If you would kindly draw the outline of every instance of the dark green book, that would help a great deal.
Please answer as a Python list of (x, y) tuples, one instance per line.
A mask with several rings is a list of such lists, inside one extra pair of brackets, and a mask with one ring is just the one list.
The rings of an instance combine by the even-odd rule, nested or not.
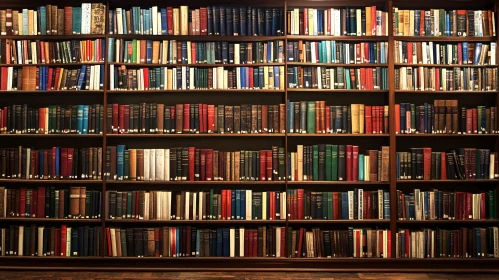
[(332, 145), (331, 148), (331, 180), (334, 181), (338, 181), (338, 145)]
[(312, 150), (313, 154), (312, 160), (313, 158), (313, 163), (312, 169), (313, 175), (312, 180), (315, 181), (319, 181), (319, 149), (318, 145), (314, 145), (313, 147), (312, 145), (313, 151)]
[(315, 105), (315, 101), (309, 101), (307, 104), (307, 133), (314, 134), (315, 132), (315, 119), (316, 121), (315, 114), (315, 109), (316, 111)]
[(326, 145), (324, 144), (319, 144), (318, 147), (318, 180), (321, 181), (325, 181), (326, 178), (325, 173), (325, 163)]
[(332, 179), (332, 145), (328, 144), (326, 145), (325, 146), (325, 180), (327, 181), (331, 181)]

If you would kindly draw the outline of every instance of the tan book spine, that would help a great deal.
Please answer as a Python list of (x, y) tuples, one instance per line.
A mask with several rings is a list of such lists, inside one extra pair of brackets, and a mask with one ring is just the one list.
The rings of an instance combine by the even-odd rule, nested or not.
[(136, 150), (137, 158), (137, 181), (141, 181), (144, 180), (144, 150), (142, 149), (138, 149)]
[(71, 187), (70, 190), (70, 202), (69, 217), (72, 218), (78, 218), (80, 211), (79, 209), (80, 205), (80, 188), (78, 187)]
[(130, 169), (129, 167), (130, 173), (130, 180), (134, 181), (137, 180), (137, 150), (135, 149), (131, 149), (129, 150), (130, 156)]
[(389, 146), (383, 146), (382, 149), (381, 154), (382, 152), (381, 173), (381, 181), (389, 181), (389, 167), (390, 163), (389, 158)]
[(359, 134), (359, 104), (351, 104), (351, 115), (352, 129), (352, 133), (355, 134)]
[(79, 214), (81, 218), (90, 218), (87, 216), (85, 216), (86, 208), (86, 187), (80, 187), (79, 207)]

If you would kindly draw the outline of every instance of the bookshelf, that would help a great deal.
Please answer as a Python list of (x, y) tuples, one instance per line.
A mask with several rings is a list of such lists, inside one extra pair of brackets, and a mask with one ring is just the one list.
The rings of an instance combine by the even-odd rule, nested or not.
[[(13, 218), (0, 218), (0, 223), (6, 225), (18, 224), (57, 225), (66, 224), (101, 226), (105, 235), (105, 227), (148, 227), (186, 225), (214, 228), (218, 226), (269, 226), (318, 228), (336, 230), (352, 227), (359, 228), (387, 229), (391, 230), (391, 256), (396, 254), (395, 242), (398, 229), (475, 227), (499, 226), (499, 219), (475, 220), (397, 220), (397, 190), (407, 191), (416, 188), (427, 190), (437, 187), (443, 190), (482, 191), (499, 190), (499, 180), (396, 180), (396, 153), (406, 151), (410, 147), (435, 147), (435, 151), (444, 151), (447, 146), (488, 148), (499, 151), (499, 134), (395, 134), (395, 105), (404, 102), (420, 104), (438, 99), (459, 99), (459, 105), (499, 105), (499, 90), (468, 91), (395, 90), (395, 70), (402, 67), (457, 67), (461, 65), (395, 63), (393, 48), (395, 41), (449, 43), (469, 42), (482, 43), (499, 42), (499, 36), (467, 37), (441, 37), (397, 36), (392, 34), (393, 22), (388, 20), (388, 36), (368, 36), (288, 35), (288, 26), (284, 20), (284, 36), (221, 36), (175, 35), (98, 34), (78, 35), (45, 35), (1, 36), (0, 41), (11, 39), (57, 41), (68, 40), (102, 39), (106, 41), (106, 53), (109, 39), (171, 40), (201, 42), (257, 42), (282, 40), (285, 48), (289, 42), (304, 41), (332, 41), (353, 43), (370, 42), (388, 42), (387, 63), (344, 64), (330, 63), (291, 62), (284, 58), (284, 62), (222, 65), (229, 68), (271, 66), (307, 67), (386, 68), (388, 88), (383, 90), (296, 88), (272, 89), (204, 89), (166, 90), (110, 90), (110, 66), (126, 65), (128, 69), (172, 66), (167, 64), (128, 63), (110, 62), (106, 54), (103, 62), (28, 64), (32, 66), (66, 67), (77, 68), (83, 65), (104, 65), (104, 90), (70, 91), (0, 91), (5, 101), (0, 101), (0, 105), (27, 103), (34, 106), (47, 106), (46, 98), (59, 99), (66, 104), (111, 104), (115, 103), (126, 104), (144, 102), (153, 102), (175, 104), (184, 103), (243, 104), (258, 99), (258, 104), (287, 104), (287, 100), (325, 100), (329, 104), (339, 103), (345, 105), (355, 102), (389, 106), (389, 132), (374, 134), (338, 134), (316, 133), (304, 134), (288, 133), (253, 134), (112, 134), (103, 129), (103, 134), (0, 134), (2, 146), (15, 147), (21, 144), (25, 146), (47, 147), (71, 142), (80, 147), (105, 147), (123, 144), (137, 148), (191, 145), (233, 151), (241, 149), (260, 150), (277, 144), (287, 152), (295, 152), (296, 145), (335, 144), (354, 144), (363, 149), (378, 149), (382, 146), (389, 146), (390, 166), (389, 181), (241, 181), (131, 181), (95, 180), (42, 180), (0, 179), (0, 186), (15, 188), (44, 185), (61, 187), (82, 186), (105, 193), (109, 190), (183, 190), (189, 188), (196, 190), (247, 188), (256, 191), (286, 191), (299, 188), (308, 191), (347, 191), (358, 187), (368, 191), (384, 190), (390, 194), (390, 219), (338, 220), (298, 220), (294, 219), (272, 220), (153, 220), (109, 219), (106, 212), (98, 219)], [(300, 270), (429, 271), (459, 271), (498, 272), (499, 258), (437, 258), (423, 259), (388, 258), (280, 258), (258, 257), (230, 258), (224, 257), (194, 258), (108, 257), (105, 240), (101, 240), (101, 250), (98, 257), (0, 257), (0, 269), (121, 270), (176, 270), (189, 269), (212, 270)], [(497, 17), (499, 0), (459, 1), (436, 0), (430, 3), (404, 0), (307, 1), (283, 0), (274, 2), (243, 0), (236, 4), (263, 7), (277, 7), (288, 11), (294, 8), (333, 8), (375, 6), (388, 13), (388, 19), (393, 19), (393, 8), (410, 9), (446, 8), (451, 9), (492, 9)], [(22, 1), (2, 1), (0, 9), (10, 8), (14, 9), (31, 8), (47, 4), (42, 1)], [(190, 0), (168, 3), (172, 6), (188, 5), (195, 7), (217, 4), (235, 5), (235, 1), (225, 0), (209, 3)], [(106, 9), (129, 8), (136, 4), (132, 1), (105, 0)], [(204, 68), (217, 67), (221, 64), (175, 64), (179, 66)], [(495, 65), (463, 65), (475, 69), (497, 68), (498, 60)], [(142, 7), (164, 5), (154, 0), (146, 0)], [(0, 64), (0, 67), (21, 67), (22, 65)], [(286, 170), (290, 168), (286, 152)], [(105, 129), (107, 120), (104, 116), (103, 123)], [(109, 23), (106, 13), (106, 30)], [(61, 6), (62, 1), (52, 1)], [(285, 74), (285, 86), (288, 78)]]

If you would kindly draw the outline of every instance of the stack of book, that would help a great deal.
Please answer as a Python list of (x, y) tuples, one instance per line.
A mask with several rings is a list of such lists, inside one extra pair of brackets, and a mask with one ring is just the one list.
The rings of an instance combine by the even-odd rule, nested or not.
[(397, 152), (396, 165), (397, 166), (396, 175), (397, 180), (463, 180), (486, 179), (494, 179), (499, 177), (497, 153), (488, 149), (464, 148), (453, 149), (446, 152), (432, 152), (432, 148), (411, 148), (409, 152)]
[(389, 146), (384, 146), (379, 150), (367, 150), (365, 154), (359, 154), (359, 146), (351, 145), (342, 145), (320, 144), (311, 146), (297, 145), (297, 152), (292, 152), (288, 154), (289, 180), (294, 181), (380, 181), (389, 182)]
[(228, 152), (209, 149), (201, 149), (193, 147), (182, 147), (166, 149), (127, 149), (125, 145), (107, 146), (105, 170), (106, 180), (153, 181), (285, 181), (285, 153), (284, 148), (275, 146), (270, 150), (251, 151), (247, 150)]

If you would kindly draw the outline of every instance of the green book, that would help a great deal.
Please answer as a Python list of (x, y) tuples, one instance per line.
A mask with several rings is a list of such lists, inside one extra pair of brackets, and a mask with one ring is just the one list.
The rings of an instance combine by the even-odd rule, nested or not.
[(436, 34), (436, 36), (440, 36), (444, 35), (445, 37), (445, 32), (446, 28), (445, 23), (446, 14), (444, 9), (440, 9), (439, 12), (439, 34)]
[(132, 44), (132, 63), (137, 63), (137, 41), (135, 38), (132, 42), (133, 46)]
[(319, 167), (319, 150), (318, 145), (313, 145), (313, 163), (312, 168), (313, 176), (312, 180), (315, 181), (319, 181), (319, 171), (318, 173)]
[(333, 218), (332, 214), (333, 212), (333, 196), (332, 192), (328, 192), (327, 201), (328, 207), (327, 218), (328, 220), (332, 220)]
[(133, 214), (137, 213), (137, 210), (139, 209), (135, 209), (135, 204), (131, 202), (137, 201), (135, 200), (137, 199), (136, 196), (140, 195), (139, 194), (138, 190), (137, 192), (127, 192), (126, 195), (127, 196), (126, 213), (123, 213), (123, 217), (126, 218), (132, 218), (132, 212)]
[(477, 106), (477, 116), (478, 120), (477, 123), (478, 129), (477, 127), (478, 133), (478, 134), (482, 134), (482, 106)]
[(315, 101), (309, 101), (307, 104), (307, 133), (313, 134), (314, 132), (315, 134), (315, 109), (316, 111), (315, 105)]
[(332, 181), (332, 145), (328, 144), (326, 146), (326, 150), (325, 167), (326, 171), (325, 173), (326, 177), (326, 181)]
[(337, 181), (338, 179), (338, 145), (332, 145), (331, 154), (331, 173), (332, 181)]
[(130, 154), (129, 150), (125, 150), (124, 153), (124, 167), (123, 176), (123, 180), (128, 180), (129, 178), (130, 169), (129, 171), (130, 158)]
[[(412, 124), (416, 124), (416, 117), (415, 112), (416, 114), (415, 104), (411, 104), (411, 122)], [(413, 131), (414, 130), (418, 129), (416, 127), (412, 127)], [(383, 119), (382, 121), (384, 121)]]

